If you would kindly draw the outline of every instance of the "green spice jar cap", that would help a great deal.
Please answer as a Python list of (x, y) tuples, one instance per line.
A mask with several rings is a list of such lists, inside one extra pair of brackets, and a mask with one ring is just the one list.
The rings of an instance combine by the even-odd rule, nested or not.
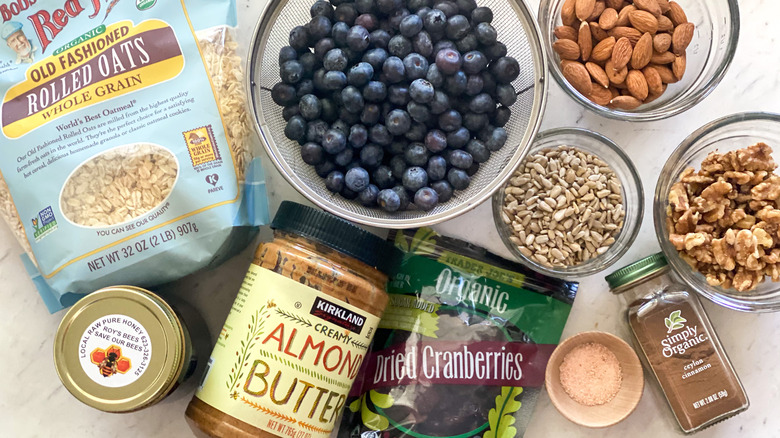
[(641, 259), (606, 276), (606, 280), (612, 290), (641, 279), (658, 271), (666, 267), (668, 263), (663, 253), (657, 253), (642, 259)]
[(319, 242), (375, 268), (387, 273), (396, 266), (401, 256), (400, 252), (389, 242), (342, 219), (331, 214), (290, 201), (283, 201), (271, 225), (272, 229), (298, 234)]

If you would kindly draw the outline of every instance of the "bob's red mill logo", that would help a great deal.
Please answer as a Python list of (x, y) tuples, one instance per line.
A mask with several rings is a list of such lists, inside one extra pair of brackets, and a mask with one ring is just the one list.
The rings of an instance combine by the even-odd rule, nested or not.
[[(40, 42), (41, 46), (41, 53), (45, 52), (47, 48), (52, 41), (62, 30), (68, 23), (71, 18), (75, 18), (89, 8), (91, 12), (89, 16), (90, 19), (97, 17), (101, 9), (101, 5), (100, 0), (66, 0), (60, 9), (47, 10), (43, 9), (31, 14), (27, 18), (31, 23)], [(0, 14), (4, 23), (11, 20), (29, 9), (32, 5), (36, 4), (37, 0), (14, 0), (0, 4)], [(82, 1), (86, 6), (82, 5)]]

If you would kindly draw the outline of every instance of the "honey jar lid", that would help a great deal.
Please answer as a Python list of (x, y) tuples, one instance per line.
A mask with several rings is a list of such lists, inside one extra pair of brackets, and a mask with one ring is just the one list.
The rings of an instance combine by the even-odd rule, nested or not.
[(299, 234), (328, 246), (348, 256), (355, 258), (364, 263), (386, 273), (396, 265), (401, 256), (400, 251), (387, 241), (347, 221), (328, 213), (290, 201), (283, 201), (270, 226), (274, 229)]
[(106, 412), (131, 412), (155, 403), (167, 395), (175, 386), (185, 364), (185, 333), (181, 322), (171, 307), (156, 295), (146, 290), (130, 286), (114, 286), (98, 290), (77, 302), (66, 314), (57, 331), (54, 344), (55, 367), (60, 379), (69, 392), (85, 404)]

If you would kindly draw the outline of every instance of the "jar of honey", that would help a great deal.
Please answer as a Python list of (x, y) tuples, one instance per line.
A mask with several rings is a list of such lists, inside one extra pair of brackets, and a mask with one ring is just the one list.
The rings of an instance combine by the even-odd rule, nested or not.
[(332, 432), (388, 301), (385, 289), (388, 271), (397, 261), (400, 254), (390, 243), (328, 213), (286, 201), (281, 206), (272, 224), (274, 240), (259, 246), (212, 354), (201, 384), (186, 412), (190, 424), (213, 437), (269, 437), (286, 436), (327, 437)]

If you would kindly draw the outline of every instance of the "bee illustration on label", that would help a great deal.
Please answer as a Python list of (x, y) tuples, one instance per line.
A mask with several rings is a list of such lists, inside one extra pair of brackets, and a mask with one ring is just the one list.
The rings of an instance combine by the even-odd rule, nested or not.
[(110, 347), (104, 350), (100, 348), (97, 348), (91, 353), (90, 358), (92, 362), (97, 366), (100, 373), (103, 377), (108, 378), (118, 373), (123, 374), (127, 373), (131, 367), (131, 359), (122, 356), (121, 348), (115, 345), (111, 345)]

